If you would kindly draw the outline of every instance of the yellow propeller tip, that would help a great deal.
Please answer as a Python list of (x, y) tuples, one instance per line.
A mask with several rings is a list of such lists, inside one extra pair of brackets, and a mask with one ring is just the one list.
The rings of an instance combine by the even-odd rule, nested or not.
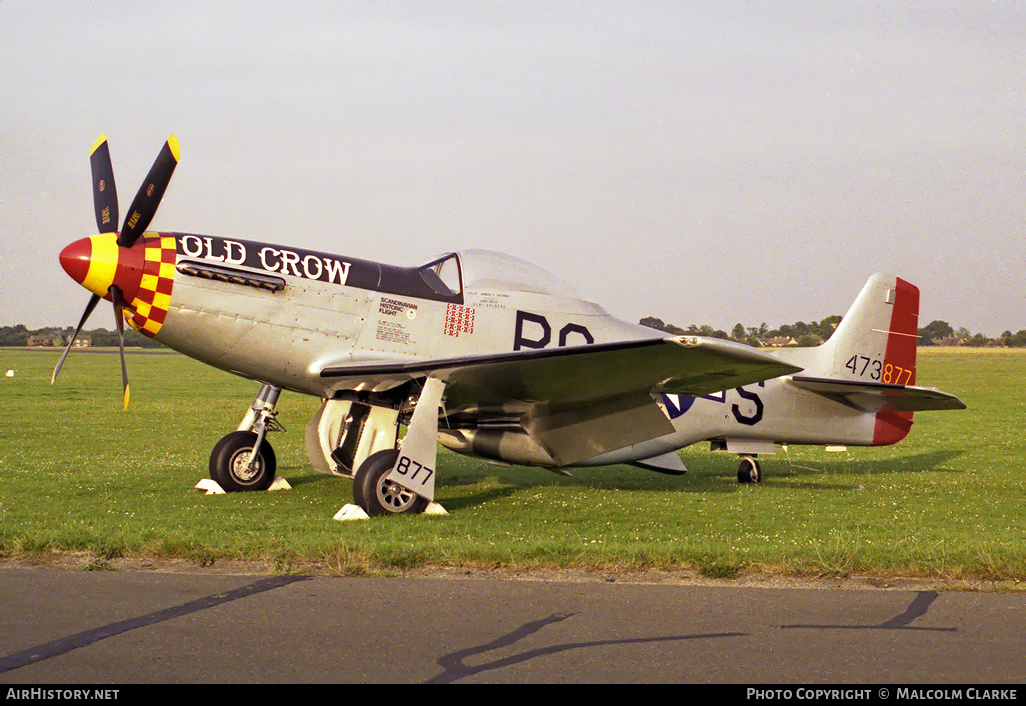
[(126, 412), (129, 406), (129, 399), (130, 395), (129, 393), (129, 389), (126, 385), (124, 396), (124, 409)]
[(171, 134), (168, 139), (167, 143), (176, 162), (180, 160), (180, 146), (177, 138), (175, 134)]
[(104, 143), (107, 141), (107, 137), (105, 134), (101, 134), (95, 141), (90, 149), (90, 156)]

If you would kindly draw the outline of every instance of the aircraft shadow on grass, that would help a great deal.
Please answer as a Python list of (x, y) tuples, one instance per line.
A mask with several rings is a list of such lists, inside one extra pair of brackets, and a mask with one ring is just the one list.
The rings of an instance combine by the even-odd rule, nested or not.
[[(740, 487), (733, 483), (723, 482), (719, 466), (728, 459), (723, 459), (694, 474), (681, 477), (660, 476), (627, 466), (598, 469), (573, 469), (572, 475), (554, 475), (536, 468), (520, 467), (507, 468), (484, 465), (480, 468), (463, 469), (449, 474), (443, 466), (438, 488), (470, 487), (474, 490), (471, 494), (439, 498), (440, 502), (449, 510), (467, 509), (510, 497), (525, 490), (555, 486), (565, 486), (620, 491), (627, 493), (636, 491), (678, 493), (735, 493)], [(879, 477), (895, 474), (930, 472), (956, 473), (947, 464), (965, 454), (965, 450), (939, 450), (888, 459), (841, 459), (815, 462), (817, 467), (789, 462), (786, 456), (779, 456), (768, 479), (799, 480), (803, 490), (843, 491), (851, 489), (851, 479), (864, 476)], [(315, 482), (339, 483), (341, 500), (345, 498), (346, 481), (315, 473), (286, 477), (293, 487)], [(293, 466), (282, 470), (303, 471), (303, 466)]]
[[(831, 479), (856, 478), (861, 476), (878, 477), (899, 474), (930, 472), (931, 473), (957, 473), (956, 469), (950, 468), (948, 464), (965, 454), (964, 448), (923, 452), (918, 454), (882, 459), (866, 459), (846, 458), (815, 462), (815, 467), (804, 465), (808, 461), (791, 463), (785, 458), (782, 464), (776, 467), (776, 475), (798, 478), (804, 480), (817, 478), (827, 482)], [(849, 486), (839, 483), (822, 482), (817, 487), (842, 489)], [(803, 483), (803, 487), (809, 487), (807, 483)]]

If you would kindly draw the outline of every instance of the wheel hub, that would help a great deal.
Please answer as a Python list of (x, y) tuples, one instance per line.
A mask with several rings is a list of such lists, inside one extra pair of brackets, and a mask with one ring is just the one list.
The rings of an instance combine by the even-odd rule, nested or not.
[(396, 512), (401, 512), (412, 504), (417, 496), (411, 491), (395, 482), (385, 480), (380, 484), (378, 492), (378, 498), (382, 505), (391, 511)]
[(262, 461), (258, 453), (254, 461), (254, 454), (252, 450), (242, 450), (233, 458), (232, 467), (232, 473), (239, 481), (244, 483), (252, 480), (260, 474), (262, 470)]

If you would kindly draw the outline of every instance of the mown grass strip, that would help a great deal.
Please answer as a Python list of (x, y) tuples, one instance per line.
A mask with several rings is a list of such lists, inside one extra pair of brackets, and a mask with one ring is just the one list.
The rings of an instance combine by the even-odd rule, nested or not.
[(134, 396), (128, 412), (120, 410), (120, 374), (116, 355), (73, 352), (56, 386), (48, 383), (57, 352), (0, 350), (0, 369), (16, 372), (0, 379), (0, 403), (9, 420), (0, 431), (0, 552), (27, 557), (74, 550), (91, 554), (100, 566), (119, 556), (137, 555), (193, 558), (200, 566), (222, 559), (259, 559), (273, 572), (314, 561), (332, 573), (358, 573), (437, 564), (485, 566), (604, 567), (614, 570), (690, 567), (712, 577), (734, 577), (753, 571), (812, 577), (896, 573), (956, 580), (989, 580), (1015, 586), (1025, 575), (1026, 479), (1019, 469), (1024, 451), (1026, 352), (923, 351), (918, 382), (958, 394), (969, 410), (919, 414), (909, 439), (893, 447), (828, 453), (819, 448), (793, 447), (763, 461), (766, 480), (756, 488), (735, 482), (736, 459), (695, 446), (681, 452), (690, 473), (679, 479), (624, 466), (574, 470), (572, 479), (533, 468), (500, 468), (445, 452), (440, 455), (438, 499), (451, 513), (446, 517), (400, 517), (338, 524), (330, 517), (351, 498), (351, 482), (315, 474), (306, 462), (302, 430), (319, 402), (295, 395), (284, 394), (278, 408), (289, 433), (272, 436), (282, 473), (294, 487), (288, 492), (204, 496), (192, 488), (206, 474), (209, 451), (222, 434), (236, 427), (258, 386), (177, 355), (137, 354), (128, 357)]

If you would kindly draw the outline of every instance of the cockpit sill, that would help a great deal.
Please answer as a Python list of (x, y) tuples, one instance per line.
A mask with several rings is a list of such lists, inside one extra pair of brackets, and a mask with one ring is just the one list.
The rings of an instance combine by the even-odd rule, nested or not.
[(285, 248), (264, 243), (211, 236), (175, 233), (179, 252), (188, 259), (178, 262), (178, 270), (183, 274), (256, 287), (275, 292), (283, 290), (288, 282), (282, 275), (393, 294), (458, 304), (464, 304), (464, 292), (469, 290), (531, 293), (578, 300), (583, 298), (576, 288), (538, 265), (514, 256), (486, 250), (470, 249), (446, 254), (417, 267), (401, 267), (294, 248)]

